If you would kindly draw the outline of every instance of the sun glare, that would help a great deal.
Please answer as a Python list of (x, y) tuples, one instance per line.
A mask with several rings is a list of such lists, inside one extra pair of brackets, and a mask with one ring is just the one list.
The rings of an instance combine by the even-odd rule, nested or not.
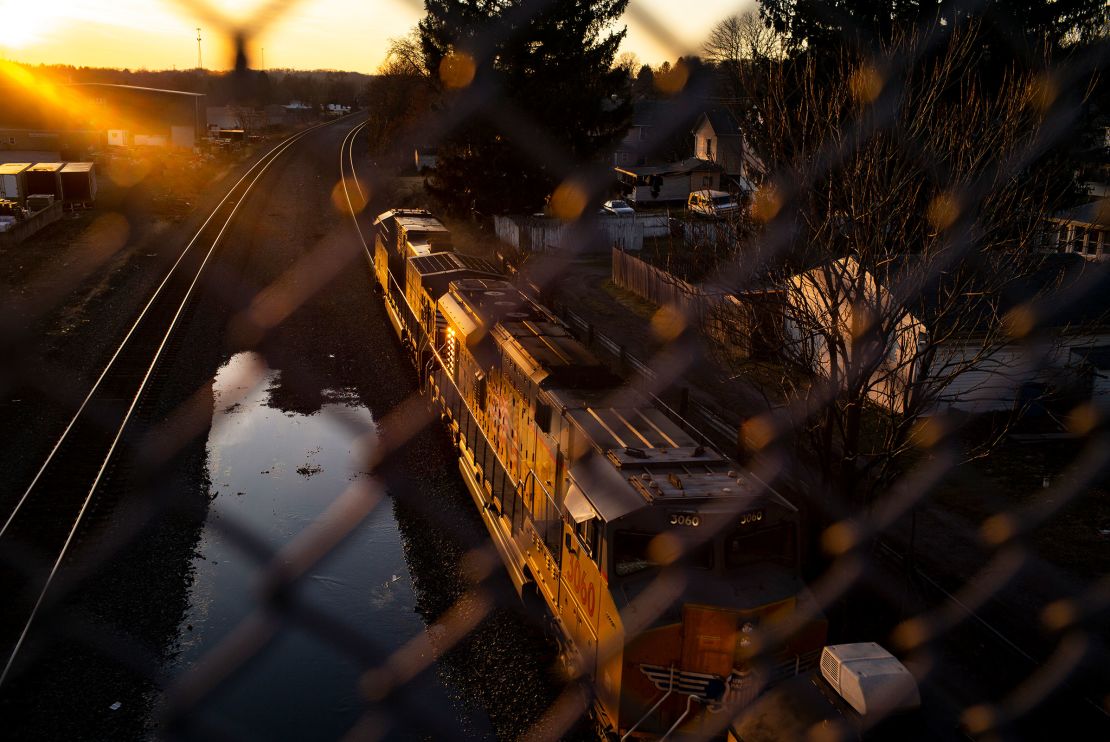
[(42, 34), (46, 32), (54, 19), (55, 11), (49, 8), (39, 7), (30, 2), (22, 2), (18, 0), (0, 0), (0, 48), (20, 48), (31, 44), (39, 40)]

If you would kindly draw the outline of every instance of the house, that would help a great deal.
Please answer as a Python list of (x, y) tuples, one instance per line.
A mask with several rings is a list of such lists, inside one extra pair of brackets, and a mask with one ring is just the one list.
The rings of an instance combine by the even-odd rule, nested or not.
[[(989, 292), (966, 291), (941, 275), (915, 284), (916, 277), (924, 275), (919, 255), (887, 260), (881, 268), (867, 270), (849, 256), (794, 275), (784, 288), (783, 346), (797, 361), (838, 384), (866, 369), (871, 373), (864, 386), (870, 402), (898, 414), (911, 406), (918, 412), (949, 410), (976, 413), (1011, 411), (1023, 403), (1046, 396), (1095, 398), (1110, 391), (1104, 376), (1110, 361), (1110, 276), (1076, 255), (1050, 255), (1038, 269)], [(1007, 335), (1001, 331), (1004, 322), (1033, 316), (1036, 331)], [(920, 395), (921, 404), (912, 404), (913, 395)]]
[(632, 120), (623, 139), (618, 142), (613, 154), (613, 166), (617, 168), (637, 167), (665, 162), (668, 157), (685, 157), (692, 153), (684, 142), (678, 151), (656, 153), (661, 148), (673, 150), (668, 140), (669, 132), (683, 130), (688, 124), (687, 115), (674, 101), (658, 100), (646, 100), (637, 102), (632, 115)]
[(679, 162), (657, 165), (615, 167), (619, 184), (627, 200), (639, 206), (674, 204), (684, 204), (692, 190), (721, 190), (723, 169), (715, 163), (697, 158), (688, 158)]
[(1045, 234), (1045, 248), (1052, 252), (1078, 254), (1087, 259), (1100, 261), (1110, 259), (1110, 198), (1104, 198), (1060, 212), (1050, 219)]
[(726, 107), (716, 107), (703, 112), (698, 118), (693, 128), (694, 144), (694, 156), (721, 166), (727, 177), (740, 181), (743, 189), (750, 190), (750, 183), (763, 172), (763, 164), (747, 144), (736, 118)]

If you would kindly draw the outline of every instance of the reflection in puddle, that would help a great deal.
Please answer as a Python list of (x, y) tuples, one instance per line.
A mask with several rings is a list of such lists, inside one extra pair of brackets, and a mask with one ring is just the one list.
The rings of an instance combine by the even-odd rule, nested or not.
[[(289, 545), (354, 486), (371, 483), (358, 464), (375, 445), (375, 423), (353, 390), (329, 390), (322, 395), (323, 403), (313, 414), (277, 409), (272, 402), (296, 392), (280, 388), (280, 373), (266, 369), (257, 354), (238, 354), (219, 371), (214, 383), (214, 414), (207, 446), (210, 512), (195, 555), (189, 608), (180, 629), (175, 674), (184, 673), (258, 608), (260, 566), (213, 524), (222, 519), (230, 520), (276, 551)], [(361, 670), (343, 651), (301, 628), (287, 623), (276, 639), (203, 707), (218, 722), (250, 730), (261, 738), (327, 739), (343, 735), (363, 712), (357, 686)], [(389, 653), (426, 628), (415, 610), (415, 599), (397, 525), (388, 499), (380, 501), (343, 542), (310, 570), (297, 586), (305, 602), (337, 618)], [(460, 694), (439, 686), (435, 677), (428, 677), (419, 691), (442, 709)], [(470, 718), (463, 723), (471, 734), (486, 726)], [(455, 717), (468, 715), (457, 708)]]

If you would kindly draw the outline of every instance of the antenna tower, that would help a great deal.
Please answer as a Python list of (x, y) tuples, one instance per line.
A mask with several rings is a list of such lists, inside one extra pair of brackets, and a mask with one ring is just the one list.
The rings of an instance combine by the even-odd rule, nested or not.
[(197, 34), (197, 42), (198, 60), (197, 69), (203, 69), (202, 58), (201, 43), (202, 39), (200, 26), (196, 28)]

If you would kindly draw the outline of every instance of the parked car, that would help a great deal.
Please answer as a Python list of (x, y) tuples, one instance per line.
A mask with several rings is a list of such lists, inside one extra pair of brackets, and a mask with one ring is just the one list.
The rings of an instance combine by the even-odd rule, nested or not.
[(740, 209), (740, 204), (734, 196), (726, 192), (705, 189), (689, 193), (687, 204), (687, 210), (692, 213), (710, 217), (724, 217), (738, 213)]
[(630, 216), (635, 214), (635, 210), (624, 200), (610, 200), (603, 203), (603, 210), (607, 213), (614, 214), (620, 216)]

